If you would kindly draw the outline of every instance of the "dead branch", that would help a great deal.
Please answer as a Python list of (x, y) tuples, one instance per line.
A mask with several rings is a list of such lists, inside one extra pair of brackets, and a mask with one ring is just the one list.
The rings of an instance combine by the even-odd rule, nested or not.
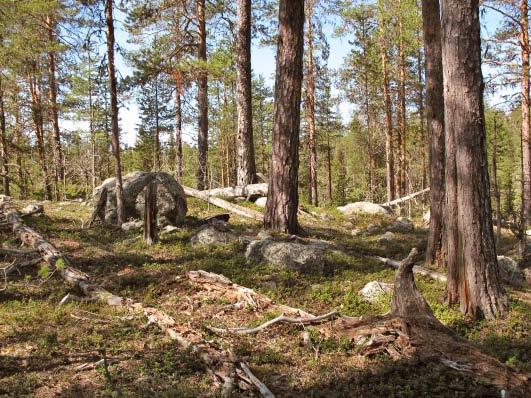
[(231, 203), (222, 199), (210, 196), (204, 191), (200, 191), (195, 189), (183, 186), (184, 191), (186, 195), (200, 199), (206, 201), (211, 204), (229, 211), (244, 217), (253, 219), (259, 221), (263, 221), (263, 214), (254, 210), (241, 206)]
[[(438, 272), (434, 271), (422, 266), (414, 265), (413, 268), (413, 273), (425, 276), (437, 280), (441, 282), (446, 283), (447, 279), (446, 275)], [(374, 258), (383, 263), (394, 268), (399, 269), (400, 263), (402, 262), (384, 257), (374, 256)]]
[(260, 183), (258, 184), (251, 184), (244, 186), (226, 187), (200, 191), (201, 193), (211, 197), (218, 197), (230, 199), (239, 198), (241, 197), (244, 198), (255, 196), (267, 196), (268, 192), (268, 183)]
[(427, 188), (422, 190), (408, 195), (401, 198), (396, 199), (392, 201), (381, 204), (381, 206), (393, 206), (410, 200), (416, 197), (425, 193), (429, 192), (430, 188), (429, 187)]
[[(236, 370), (243, 362), (237, 360), (231, 352), (215, 346), (211, 343), (204, 341), (200, 335), (194, 330), (176, 323), (174, 319), (164, 312), (152, 307), (147, 307), (130, 299), (117, 296), (109, 292), (99, 285), (92, 282), (89, 275), (73, 267), (67, 258), (41, 235), (36, 231), (25, 225), (23, 219), (16, 210), (7, 210), (7, 220), (16, 236), (27, 246), (33, 249), (38, 250), (43, 260), (47, 262), (54, 272), (57, 271), (67, 283), (78, 286), (86, 296), (113, 306), (118, 306), (129, 312), (142, 314), (147, 318), (149, 323), (155, 324), (171, 338), (177, 342), (183, 349), (188, 349), (195, 354), (206, 364), (207, 368), (217, 382), (221, 382), (224, 394), (228, 397), (233, 389), (237, 375)], [(264, 385), (254, 383), (251, 379), (252, 384), (261, 391)], [(240, 382), (247, 383), (248, 379), (242, 380)], [(273, 395), (264, 395), (270, 397)]]

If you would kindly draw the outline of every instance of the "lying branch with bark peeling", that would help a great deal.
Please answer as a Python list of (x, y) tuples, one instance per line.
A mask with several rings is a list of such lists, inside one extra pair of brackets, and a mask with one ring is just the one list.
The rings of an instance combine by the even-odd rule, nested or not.
[[(418, 265), (414, 265), (412, 271), (414, 273), (428, 277), (437, 280), (441, 282), (446, 283), (447, 279), (446, 275), (443, 274)], [(399, 261), (384, 257), (374, 256), (374, 258), (383, 263), (396, 269), (399, 269), (401, 262)]]
[(188, 187), (183, 186), (184, 191), (186, 195), (203, 200), (211, 204), (224, 209), (241, 216), (253, 219), (259, 221), (263, 221), (263, 214), (254, 210), (241, 206), (234, 204), (222, 199), (216, 197), (210, 196), (207, 192), (209, 191), (201, 191)]
[[(230, 396), (235, 387), (237, 377), (239, 382), (250, 386), (249, 381), (258, 389), (264, 397), (270, 398), (274, 396), (265, 385), (258, 380), (244, 363), (236, 359), (229, 351), (216, 347), (205, 341), (194, 330), (188, 329), (184, 332), (182, 327), (176, 323), (174, 319), (164, 312), (152, 307), (147, 307), (130, 299), (117, 296), (109, 292), (99, 285), (92, 282), (87, 274), (73, 267), (68, 259), (39, 233), (26, 225), (20, 214), (15, 210), (11, 209), (6, 212), (7, 221), (15, 234), (24, 245), (39, 252), (43, 260), (51, 267), (58, 272), (66, 282), (80, 288), (87, 297), (100, 301), (112, 306), (117, 306), (134, 313), (141, 313), (147, 318), (149, 323), (157, 324), (171, 339), (176, 341), (183, 349), (187, 349), (199, 357), (206, 365), (209, 371), (222, 386), (224, 396)], [(238, 374), (247, 375), (245, 378), (239, 377)]]
[(245, 186), (241, 186), (218, 188), (207, 190), (199, 191), (202, 193), (207, 195), (211, 197), (215, 197), (232, 199), (237, 198), (246, 198), (260, 196), (267, 196), (268, 192), (268, 183), (260, 183), (258, 184), (250, 184)]
[(430, 190), (429, 186), (428, 188), (422, 190), (408, 195), (394, 200), (389, 202), (382, 203), (381, 206), (393, 206), (410, 200), (418, 196), (428, 192), (430, 191)]

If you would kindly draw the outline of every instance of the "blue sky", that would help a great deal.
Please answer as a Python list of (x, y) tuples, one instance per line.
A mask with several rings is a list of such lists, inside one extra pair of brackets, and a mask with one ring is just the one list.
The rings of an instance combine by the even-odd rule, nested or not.
[[(276, 49), (272, 46), (261, 46), (254, 42), (252, 49), (252, 66), (254, 75), (262, 75), (272, 88), (274, 84), (275, 62), (275, 53)], [(133, 145), (136, 137), (136, 126), (139, 120), (138, 107), (133, 98), (120, 109), (120, 123), (122, 134), (122, 143), (129, 145)], [(338, 38), (333, 35), (333, 26), (327, 25), (326, 31), (330, 46), (329, 68), (336, 69), (340, 67), (344, 58), (350, 50), (350, 46), (347, 37)], [(487, 11), (483, 16), (482, 21), (484, 33), (492, 34), (496, 28), (500, 20), (498, 15), (493, 11)], [(124, 14), (117, 12), (116, 14), (117, 44), (122, 47), (128, 46), (127, 42), (128, 36), (123, 27)], [(131, 70), (124, 62), (121, 56), (117, 55), (117, 68), (120, 75), (125, 76), (131, 74)], [(344, 121), (348, 121), (352, 107), (344, 101), (340, 106), (340, 110)], [(194, 142), (195, 126), (187, 126), (184, 139), (188, 142)], [(69, 121), (64, 121), (64, 127), (71, 129), (76, 127), (75, 124)], [(488, 69), (484, 68), (484, 74), (488, 74)], [(495, 98), (491, 101), (496, 102)]]

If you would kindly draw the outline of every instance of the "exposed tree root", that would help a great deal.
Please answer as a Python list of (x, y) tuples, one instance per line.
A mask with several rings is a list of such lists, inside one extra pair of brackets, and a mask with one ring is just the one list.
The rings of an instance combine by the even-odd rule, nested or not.
[(269, 398), (274, 396), (263, 383), (258, 380), (244, 363), (238, 360), (230, 351), (222, 349), (213, 343), (204, 341), (197, 331), (183, 325), (179, 325), (173, 318), (164, 312), (152, 307), (147, 307), (130, 299), (117, 296), (109, 292), (99, 285), (92, 282), (87, 274), (73, 267), (68, 259), (61, 254), (52, 244), (47, 241), (36, 231), (25, 224), (20, 214), (14, 210), (7, 210), (6, 215), (7, 221), (16, 235), (24, 245), (39, 252), (42, 258), (53, 270), (57, 270), (66, 282), (79, 287), (87, 297), (100, 301), (112, 306), (120, 307), (130, 312), (143, 314), (147, 318), (148, 322), (156, 325), (183, 348), (198, 356), (218, 383), (221, 383), (224, 396), (230, 396), (236, 384), (243, 385), (247, 388), (254, 386), (260, 391), (263, 396)]

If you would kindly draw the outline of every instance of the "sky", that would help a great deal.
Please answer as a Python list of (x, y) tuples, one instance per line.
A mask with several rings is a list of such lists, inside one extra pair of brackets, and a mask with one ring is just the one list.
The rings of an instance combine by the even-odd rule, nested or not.
[[(274, 87), (275, 61), (276, 47), (259, 45), (258, 40), (254, 40), (251, 52), (253, 75), (262, 75), (270, 87)], [(124, 104), (119, 111), (122, 143), (131, 146), (135, 144), (137, 125), (139, 121), (139, 115), (138, 106), (133, 98)], [(334, 26), (328, 24), (325, 29), (330, 46), (329, 67), (333, 70), (338, 69), (349, 52), (351, 47), (348, 41), (348, 37), (334, 37), (333, 32)], [(487, 10), (482, 16), (482, 34), (492, 34), (500, 22), (500, 18), (495, 11)], [(124, 14), (118, 11), (115, 16), (115, 24), (117, 45), (123, 48), (128, 47), (128, 33), (123, 29)], [(120, 54), (117, 54), (116, 63), (118, 76), (124, 77), (131, 74), (132, 70), (124, 61)], [(345, 123), (349, 121), (352, 108), (353, 107), (344, 100), (339, 107), (342, 118)], [(193, 142), (196, 134), (195, 126), (187, 126), (184, 130), (184, 140), (189, 143)], [(70, 130), (81, 127), (87, 128), (77, 122), (63, 120), (63, 127)], [(499, 98), (495, 97), (488, 100), (495, 104)], [(484, 75), (489, 74), (489, 69), (484, 66)], [(338, 93), (336, 88), (333, 94)]]

